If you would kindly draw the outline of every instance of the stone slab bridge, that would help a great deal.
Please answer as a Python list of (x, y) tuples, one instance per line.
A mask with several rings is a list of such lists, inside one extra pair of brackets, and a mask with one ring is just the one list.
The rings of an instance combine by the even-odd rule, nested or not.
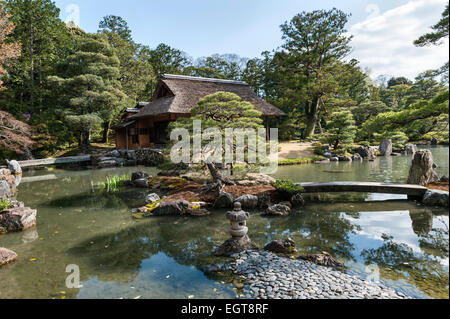
[(18, 162), (21, 167), (23, 168), (39, 166), (46, 166), (60, 164), (69, 164), (73, 163), (90, 162), (91, 160), (91, 156), (89, 155), (85, 155), (83, 156), (76, 156), (68, 157), (54, 158), (38, 159), (34, 160), (20, 161)]
[(417, 185), (401, 184), (393, 184), (373, 182), (325, 182), (321, 183), (317, 182), (312, 182), (310, 183), (298, 183), (305, 189), (301, 192), (306, 193), (338, 192), (355, 192), (374, 193), (397, 194), (401, 194), (406, 195), (410, 198), (421, 198), (424, 196), (428, 189), (425, 187)]

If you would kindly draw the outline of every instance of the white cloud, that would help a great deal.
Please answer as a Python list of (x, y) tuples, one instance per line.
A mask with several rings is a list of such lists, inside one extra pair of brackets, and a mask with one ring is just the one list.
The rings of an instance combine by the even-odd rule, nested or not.
[(373, 71), (371, 76), (375, 77), (382, 74), (397, 76), (404, 76), (412, 79), (419, 73), (429, 69), (436, 69), (448, 61), (449, 42), (447, 38), (442, 46), (432, 46), (420, 48), (414, 46), (413, 42), (422, 35), (431, 31), (430, 27), (438, 22), (447, 0), (415, 0), (381, 13), (378, 6), (371, 4), (367, 6), (366, 11), (371, 14), (364, 20), (353, 25), (348, 32), (354, 36), (351, 44), (353, 48), (351, 56), (359, 60), (362, 67), (368, 67)]

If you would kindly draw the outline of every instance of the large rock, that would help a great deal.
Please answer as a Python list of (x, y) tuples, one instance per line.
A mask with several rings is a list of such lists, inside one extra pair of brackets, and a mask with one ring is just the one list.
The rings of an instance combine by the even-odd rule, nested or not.
[(372, 153), (370, 148), (365, 146), (361, 146), (354, 150), (355, 153), (360, 155), (363, 158), (368, 158), (372, 157)]
[(234, 200), (233, 195), (227, 192), (221, 191), (218, 198), (217, 199), (214, 204), (214, 208), (229, 208), (233, 207)]
[(357, 153), (355, 153), (354, 155), (353, 153), (352, 160), (355, 161), (362, 161), (363, 159), (361, 155)]
[(438, 190), (429, 190), (425, 193), (422, 203), (428, 206), (435, 206), (448, 207), (449, 205), (449, 192)]
[(6, 180), (0, 180), (0, 199), (5, 199), (11, 197), (11, 188), (9, 184)]
[(273, 253), (291, 254), (296, 252), (295, 246), (295, 242), (292, 239), (288, 238), (289, 239), (281, 240), (277, 240), (273, 241), (265, 246), (264, 249), (268, 251), (275, 252)]
[(148, 204), (152, 204), (156, 202), (160, 201), (160, 197), (157, 194), (153, 193), (152, 194), (148, 194), (145, 199), (146, 203)]
[(205, 216), (211, 213), (205, 209), (203, 209), (198, 206), (196, 206), (189, 202), (184, 200), (179, 200), (177, 201), (168, 201), (156, 204), (154, 208), (149, 210), (145, 215), (145, 217), (158, 216), (180, 216), (184, 215), (197, 216)]
[(136, 160), (139, 164), (141, 164), (149, 166), (156, 166), (164, 162), (164, 156), (162, 152), (158, 150), (154, 149), (138, 149), (140, 150), (135, 150), (134, 156)]
[(301, 194), (299, 193), (292, 195), (290, 199), (290, 202), (292, 206), (292, 208), (294, 208), (302, 206), (306, 203), (305, 202)]
[(133, 186), (139, 188), (148, 188), (149, 186), (149, 184), (148, 179), (135, 179), (137, 180), (133, 180), (132, 183)]
[(132, 175), (131, 180), (134, 181), (140, 179), (148, 179), (150, 177), (149, 174), (139, 171), (141, 172), (136, 172), (132, 173)]
[(252, 250), (258, 249), (258, 246), (253, 242), (250, 239), (246, 234), (244, 237), (236, 238), (231, 238), (224, 242), (214, 253), (215, 256), (218, 256), (229, 257), (235, 254), (243, 252), (243, 251)]
[(21, 167), (17, 161), (16, 160), (12, 160), (10, 161), (6, 160), (7, 165), (9, 170), (10, 170), (13, 175), (22, 175), (22, 171)]
[(380, 155), (381, 156), (390, 156), (392, 153), (393, 149), (392, 140), (390, 139), (385, 139), (381, 141), (379, 149)]
[(352, 158), (350, 156), (344, 155), (342, 156), (338, 156), (338, 160), (341, 162), (352, 162)]
[(0, 266), (5, 265), (16, 260), (17, 256), (18, 255), (14, 252), (5, 248), (0, 247)]
[(4, 233), (14, 231), (20, 231), (32, 227), (36, 225), (36, 211), (28, 207), (13, 207), (0, 212), (0, 233)]
[(289, 206), (280, 204), (276, 204), (278, 205), (274, 205), (268, 208), (263, 215), (266, 216), (286, 216), (290, 214), (291, 210)]
[(432, 138), (431, 143), (431, 145), (435, 146), (438, 145), (438, 140), (436, 138)]
[(431, 151), (427, 150), (421, 150), (416, 153), (412, 161), (412, 165), (410, 169), (409, 176), (407, 182), (409, 184), (415, 184), (425, 186), (431, 183), (433, 183), (439, 180), (437, 173), (433, 170), (433, 159)]
[(108, 159), (110, 160), (106, 160), (99, 162), (98, 162), (96, 166), (99, 168), (105, 168), (116, 167), (118, 165), (116, 161), (112, 159)]
[(235, 200), (235, 202), (237, 202), (241, 203), (241, 207), (244, 209), (256, 209), (258, 206), (258, 197), (254, 195), (243, 195)]
[(271, 185), (274, 181), (275, 183), (276, 179), (268, 175), (260, 173), (247, 173), (246, 176), (247, 179), (256, 181), (259, 183), (257, 184), (266, 185)]
[(412, 144), (406, 144), (405, 147), (405, 154), (408, 155), (415, 155), (416, 151), (417, 153), (417, 149), (416, 145)]

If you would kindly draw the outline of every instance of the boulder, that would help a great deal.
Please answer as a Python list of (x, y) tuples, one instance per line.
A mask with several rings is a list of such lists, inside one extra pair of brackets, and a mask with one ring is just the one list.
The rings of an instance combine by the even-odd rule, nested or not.
[(146, 203), (148, 204), (152, 204), (156, 202), (160, 201), (160, 197), (157, 194), (153, 193), (152, 194), (148, 194), (145, 199)]
[(422, 203), (428, 206), (435, 206), (448, 207), (449, 205), (449, 192), (438, 190), (429, 190), (425, 193)]
[(449, 180), (449, 176), (445, 175), (443, 175), (440, 179), (439, 181), (441, 182), (445, 182), (443, 183), (447, 182), (448, 184)]
[(331, 158), (332, 156), (333, 155), (329, 152), (326, 152), (322, 155), (327, 158)]
[(381, 156), (390, 156), (392, 153), (393, 148), (392, 141), (391, 139), (385, 139), (381, 141), (379, 149), (380, 155)]
[(249, 250), (253, 250), (258, 249), (258, 246), (253, 242), (250, 239), (246, 234), (244, 237), (236, 238), (231, 238), (224, 242), (214, 253), (215, 256), (218, 256), (229, 257), (235, 254), (241, 253), (241, 252)]
[(435, 146), (438, 145), (438, 140), (436, 138), (432, 138), (431, 143), (431, 145)]
[(217, 199), (214, 204), (214, 208), (232, 208), (233, 206), (234, 200), (233, 195), (227, 192), (221, 191)]
[(14, 252), (5, 248), (0, 247), (0, 266), (6, 265), (7, 264), (16, 260), (17, 256), (18, 255)]
[(338, 156), (338, 160), (341, 162), (351, 162), (352, 160), (353, 159), (349, 156), (345, 155), (341, 156)]
[(326, 159), (318, 161), (313, 162), (316, 164), (326, 164), (330, 163), (330, 159), (328, 158), (327, 158)]
[(247, 173), (246, 176), (247, 179), (256, 181), (261, 185), (271, 185), (274, 181), (275, 183), (276, 179), (268, 175), (260, 173)]
[(290, 197), (290, 202), (292, 206), (292, 208), (296, 208), (304, 205), (305, 203), (305, 202), (301, 194), (299, 193), (292, 195), (291, 199)]
[(404, 150), (406, 155), (415, 155), (416, 151), (417, 153), (417, 149), (416, 145), (412, 144), (406, 144), (405, 146), (405, 150)]
[(144, 178), (140, 178), (142, 179), (137, 179), (132, 181), (132, 185), (135, 187), (140, 188), (148, 188), (149, 186), (149, 184), (148, 179)]
[(10, 197), (11, 195), (11, 188), (9, 184), (6, 180), (0, 180), (0, 199), (5, 199)]
[(16, 160), (12, 160), (10, 161), (6, 160), (7, 165), (9, 170), (10, 170), (13, 175), (22, 175), (22, 171), (21, 167), (17, 161)]
[(265, 246), (264, 249), (266, 250), (274, 253), (291, 254), (296, 252), (295, 246), (295, 242), (292, 239), (288, 238), (289, 239), (281, 240), (277, 240), (273, 241)]
[(13, 207), (0, 212), (0, 233), (4, 233), (14, 231), (20, 231), (32, 227), (36, 225), (36, 211), (28, 207)]
[(332, 162), (338, 162), (339, 160), (339, 158), (337, 157), (331, 157), (330, 160)]
[(211, 213), (205, 209), (201, 209), (200, 206), (196, 206), (189, 202), (184, 200), (178, 200), (176, 201), (167, 201), (160, 203), (156, 204), (153, 209), (148, 209), (144, 217), (159, 216), (180, 216), (184, 215), (197, 216), (205, 216)]
[(109, 153), (108, 154), (109, 157), (113, 157), (117, 158), (122, 156), (120, 152), (118, 150), (114, 150)]
[(356, 149), (353, 151), (357, 154), (354, 155), (358, 154), (363, 158), (368, 158), (372, 157), (372, 152), (370, 148), (369, 147), (361, 146)]
[(278, 205), (274, 205), (268, 208), (263, 215), (266, 216), (287, 216), (290, 214), (291, 210), (287, 205), (277, 204)]
[(98, 162), (97, 167), (100, 168), (106, 168), (113, 167), (117, 166), (117, 162), (115, 160), (111, 159), (107, 160)]
[(352, 160), (355, 161), (362, 161), (363, 159), (361, 155), (357, 153), (355, 153), (354, 155), (353, 153)]
[(439, 180), (437, 173), (433, 170), (433, 159), (431, 151), (427, 150), (420, 150), (414, 155), (407, 182), (409, 184), (415, 184), (425, 186), (431, 183), (433, 183)]
[(136, 172), (132, 173), (132, 175), (131, 180), (134, 181), (140, 179), (148, 179), (150, 177), (149, 174), (139, 171), (141, 172)]
[(258, 206), (258, 197), (254, 195), (243, 195), (235, 200), (235, 202), (237, 202), (241, 203), (241, 207), (244, 209), (256, 209)]

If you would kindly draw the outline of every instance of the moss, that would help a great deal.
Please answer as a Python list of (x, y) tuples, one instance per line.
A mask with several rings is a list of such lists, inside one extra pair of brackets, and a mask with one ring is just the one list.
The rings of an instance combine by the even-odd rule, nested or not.
[(279, 179), (272, 183), (272, 184), (277, 190), (286, 193), (291, 194), (295, 194), (300, 192), (304, 190), (304, 188), (298, 184), (294, 184), (293, 180), (287, 179)]

